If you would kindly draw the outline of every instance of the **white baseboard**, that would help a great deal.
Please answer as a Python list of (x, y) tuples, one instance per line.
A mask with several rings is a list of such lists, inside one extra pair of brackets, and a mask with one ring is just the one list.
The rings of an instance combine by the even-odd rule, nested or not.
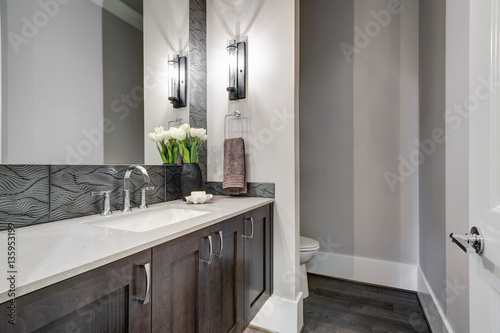
[(435, 294), (431, 288), (424, 274), (420, 268), (418, 268), (418, 295), (427, 319), (433, 333), (454, 333)]
[(318, 252), (312, 260), (307, 265), (307, 271), (312, 273), (366, 283), (414, 291), (417, 291), (417, 270), (418, 266), (386, 261), (322, 252)]
[(259, 327), (269, 331), (281, 333), (299, 333), (303, 323), (303, 308), (302, 293), (299, 294), (296, 300), (289, 300), (275, 296), (271, 296), (250, 324), (255, 327)]

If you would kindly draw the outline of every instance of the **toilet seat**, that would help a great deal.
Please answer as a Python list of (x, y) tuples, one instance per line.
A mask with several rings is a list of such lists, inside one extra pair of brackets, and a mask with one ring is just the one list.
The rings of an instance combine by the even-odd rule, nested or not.
[(300, 237), (300, 251), (303, 252), (317, 251), (319, 248), (319, 242), (313, 239), (307, 237), (301, 236)]

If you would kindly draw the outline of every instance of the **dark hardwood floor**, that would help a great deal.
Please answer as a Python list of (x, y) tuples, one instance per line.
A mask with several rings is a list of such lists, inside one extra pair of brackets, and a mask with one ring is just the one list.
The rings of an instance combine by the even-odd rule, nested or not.
[(415, 332), (422, 333), (431, 332), (427, 325), (421, 306), (415, 293), (383, 288), (313, 275), (309, 275), (309, 284), (310, 296), (304, 300), (304, 328), (303, 333), (315, 332), (319, 333), (334, 332), (350, 333), (359, 332)]

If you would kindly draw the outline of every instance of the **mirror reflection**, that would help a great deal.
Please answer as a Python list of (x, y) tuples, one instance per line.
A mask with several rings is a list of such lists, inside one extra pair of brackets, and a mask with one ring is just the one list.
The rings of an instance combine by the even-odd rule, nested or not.
[[(151, 1), (135, 0), (0, 0), (2, 48), (2, 101), (0, 135), (2, 164), (137, 164), (162, 162), (147, 158), (150, 143), (146, 137), (152, 126), (165, 125), (185, 110), (175, 111), (168, 100), (168, 79), (162, 69), (167, 67), (168, 54), (158, 54), (159, 50), (181, 53), (187, 53), (183, 44), (188, 45), (188, 0)], [(151, 91), (144, 91), (145, 80), (153, 67), (158, 83)], [(157, 22), (162, 16), (169, 20), (169, 7), (176, 7), (176, 20), (182, 20), (181, 24)], [(146, 103), (154, 107), (145, 112), (145, 99), (148, 94), (152, 99)], [(175, 27), (172, 36), (166, 28), (171, 26)], [(171, 50), (171, 44), (184, 48)]]

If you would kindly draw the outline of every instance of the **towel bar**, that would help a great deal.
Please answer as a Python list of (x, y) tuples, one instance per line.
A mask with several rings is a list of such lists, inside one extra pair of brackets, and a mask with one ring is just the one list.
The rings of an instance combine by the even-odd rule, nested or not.
[(241, 121), (241, 137), (243, 137), (243, 120), (244, 118), (241, 112), (239, 111), (233, 111), (233, 113), (225, 115), (224, 122), (224, 139), (226, 139), (227, 138), (226, 133), (226, 123), (227, 117), (232, 117), (239, 118)]

